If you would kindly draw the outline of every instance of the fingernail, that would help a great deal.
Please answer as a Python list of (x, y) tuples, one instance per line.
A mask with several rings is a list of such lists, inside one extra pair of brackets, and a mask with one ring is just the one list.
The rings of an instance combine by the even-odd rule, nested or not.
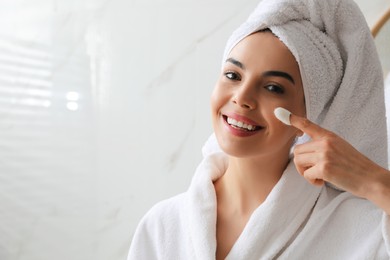
[(277, 119), (281, 121), (283, 123), (287, 125), (291, 125), (290, 120), (290, 118), (291, 112), (286, 109), (281, 107), (277, 107), (274, 111), (274, 113)]

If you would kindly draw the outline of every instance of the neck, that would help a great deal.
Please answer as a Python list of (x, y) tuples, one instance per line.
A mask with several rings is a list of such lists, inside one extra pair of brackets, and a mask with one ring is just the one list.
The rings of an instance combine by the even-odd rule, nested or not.
[(215, 187), (219, 206), (226, 205), (237, 213), (245, 215), (251, 214), (255, 208), (262, 204), (281, 177), (288, 163), (288, 154), (281, 156), (277, 156), (273, 155), (254, 158), (243, 158), (229, 157), (229, 165), (224, 175), (215, 182)]

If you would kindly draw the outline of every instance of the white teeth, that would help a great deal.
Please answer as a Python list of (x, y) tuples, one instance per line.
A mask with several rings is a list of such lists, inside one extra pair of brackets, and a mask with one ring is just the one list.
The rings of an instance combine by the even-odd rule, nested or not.
[(234, 119), (227, 117), (227, 122), (231, 125), (242, 128), (249, 130), (250, 130), (250, 131), (255, 129), (255, 126), (249, 124), (243, 123), (245, 122), (238, 121)]

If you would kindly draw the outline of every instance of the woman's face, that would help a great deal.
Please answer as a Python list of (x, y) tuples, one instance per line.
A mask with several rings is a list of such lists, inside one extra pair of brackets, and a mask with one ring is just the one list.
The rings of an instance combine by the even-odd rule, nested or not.
[(275, 156), (287, 155), (297, 134), (298, 130), (293, 127), (285, 125), (276, 119), (273, 112), (276, 107), (283, 107), (298, 115), (305, 116), (304, 94), (298, 65), (288, 48), (275, 36), (270, 32), (259, 32), (246, 37), (233, 48), (225, 63), (212, 95), (211, 100), (211, 110), (214, 130), (221, 148), (229, 155), (237, 157), (256, 157), (268, 155)]

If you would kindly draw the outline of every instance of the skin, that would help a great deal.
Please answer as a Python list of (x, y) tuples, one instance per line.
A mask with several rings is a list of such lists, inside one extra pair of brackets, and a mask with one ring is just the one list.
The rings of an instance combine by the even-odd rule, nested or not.
[[(295, 137), (302, 134), (299, 129), (285, 125), (275, 118), (273, 112), (276, 107), (284, 107), (297, 115), (305, 116), (304, 94), (298, 66), (292, 54), (282, 42), (270, 32), (258, 32), (247, 37), (234, 47), (225, 63), (212, 95), (211, 104), (213, 127), (221, 147), (229, 157), (229, 164), (225, 174), (214, 183), (217, 199), (217, 246), (216, 259), (224, 259), (241, 233), (253, 211), (264, 201), (281, 176), (289, 161), (289, 152)], [(240, 136), (234, 133), (238, 131), (226, 123), (226, 115), (242, 116), (255, 122), (262, 128), (249, 136)]]

